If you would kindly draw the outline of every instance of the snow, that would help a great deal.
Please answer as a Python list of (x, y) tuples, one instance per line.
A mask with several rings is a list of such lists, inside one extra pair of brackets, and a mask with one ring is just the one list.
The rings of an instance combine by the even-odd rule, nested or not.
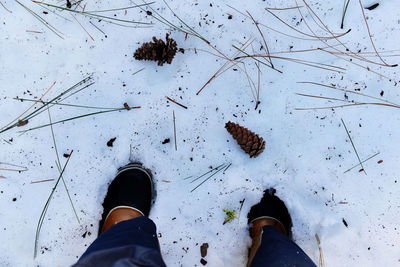
[[(157, 225), (163, 258), (168, 266), (200, 266), (200, 244), (209, 243), (207, 266), (245, 266), (250, 241), (246, 216), (251, 206), (258, 202), (264, 189), (274, 186), (292, 215), (294, 240), (317, 263), (319, 255), (315, 234), (319, 234), (326, 266), (400, 266), (399, 247), (399, 229), (400, 185), (398, 173), (400, 130), (398, 108), (373, 105), (332, 109), (300, 111), (295, 108), (331, 106), (344, 103), (295, 95), (299, 93), (345, 99), (344, 93), (327, 88), (296, 82), (308, 81), (334, 85), (400, 104), (398, 89), (398, 69), (357, 62), (393, 79), (392, 81), (322, 51), (282, 55), (346, 68), (345, 73), (337, 73), (277, 59), (271, 59), (281, 74), (261, 64), (260, 106), (257, 111), (245, 74), (231, 69), (214, 79), (199, 95), (195, 94), (226, 61), (203, 51), (215, 52), (200, 39), (175, 31), (170, 34), (186, 52), (177, 54), (171, 65), (158, 66), (155, 62), (136, 61), (133, 57), (134, 50), (154, 36), (163, 39), (168, 28), (137, 9), (107, 13), (116, 17), (156, 23), (150, 28), (126, 28), (74, 15), (94, 39), (93, 41), (68, 12), (57, 12), (72, 21), (66, 20), (51, 13), (44, 15), (40, 7), (29, 1), (21, 1), (65, 34), (61, 40), (15, 1), (5, 0), (1, 3), (13, 13), (1, 7), (0, 124), (2, 128), (32, 104), (13, 100), (16, 96), (28, 98), (39, 97), (56, 81), (55, 86), (44, 99), (48, 100), (92, 73), (95, 84), (66, 101), (73, 104), (106, 107), (122, 107), (125, 102), (140, 109), (104, 114), (54, 125), (55, 137), (62, 165), (67, 161), (61, 154), (74, 151), (64, 173), (64, 177), (80, 220), (78, 224), (62, 183), (57, 188), (48, 209), (38, 241), (38, 257), (33, 258), (35, 234), (38, 220), (55, 181), (31, 184), (31, 181), (59, 178), (50, 127), (46, 127), (20, 135), (19, 131), (50, 122), (46, 111), (25, 125), (0, 134), (1, 152), (0, 161), (28, 167), (27, 172), (0, 171), (0, 196), (1, 266), (68, 266), (74, 263), (90, 244), (95, 240), (108, 183), (114, 178), (117, 168), (129, 162), (131, 144), (133, 158), (152, 170), (156, 182), (157, 198), (150, 215)], [(233, 45), (239, 46), (253, 37), (254, 51), (258, 51), (263, 42), (252, 21), (231, 9), (227, 4), (243, 12), (248, 11), (258, 21), (287, 34), (304, 37), (286, 26), (265, 11), (265, 7), (288, 7), (296, 5), (295, 1), (244, 1), (233, 0), (215, 2), (193, 1), (169, 1), (170, 6), (183, 20), (229, 57), (237, 52)], [(341, 33), (351, 28), (351, 32), (339, 39), (355, 51), (373, 51), (358, 1), (350, 1), (345, 21), (345, 30), (340, 29), (343, 1), (310, 1), (309, 4), (334, 33)], [(400, 25), (400, 7), (397, 1), (380, 1), (379, 7), (371, 11), (365, 10), (372, 36), (378, 51), (398, 49)], [(249, 159), (223, 127), (230, 119), (261, 135), (267, 142), (265, 151), (256, 159)], [(271, 52), (325, 47), (321, 42), (295, 39), (261, 27)], [(297, 9), (272, 11), (292, 27), (310, 34)], [(53, 106), (50, 110), (53, 122), (94, 111), (63, 106)], [(191, 193), (195, 185), (188, 176), (197, 177), (222, 163), (233, 163), (225, 173), (220, 172)], [(84, 2), (88, 11), (130, 6), (129, 1)], [(381, 153), (363, 164), (367, 175), (355, 168), (345, 172), (359, 162), (340, 119), (345, 122), (362, 160)], [(239, 211), (240, 202), (245, 199), (239, 219), (224, 225), (224, 208)], [(167, 19), (180, 24), (161, 0), (153, 5)], [(252, 59), (247, 59), (247, 71), (257, 83), (257, 69)], [(316, 25), (303, 7), (307, 22), (320, 35), (329, 36)], [(173, 110), (176, 116), (177, 152), (174, 145)], [(371, 102), (365, 98), (347, 93), (350, 100)], [(166, 100), (167, 96), (189, 107), (184, 109)], [(384, 57), (391, 64), (398, 63), (398, 57)], [(107, 147), (106, 142), (116, 136), (114, 147)], [(89, 21), (103, 30), (107, 37), (95, 28)], [(165, 138), (171, 138), (171, 143), (161, 144)], [(366, 7), (376, 1), (362, 1)], [(380, 62), (377, 57), (370, 57), (375, 62)]]

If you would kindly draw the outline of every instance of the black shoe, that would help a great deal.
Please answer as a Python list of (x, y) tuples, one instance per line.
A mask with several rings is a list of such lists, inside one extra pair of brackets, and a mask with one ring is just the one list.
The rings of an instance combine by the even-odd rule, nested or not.
[(129, 163), (129, 164), (118, 169), (118, 172), (116, 177), (111, 183), (108, 188), (108, 191), (103, 203), (103, 207), (104, 209), (101, 221), (99, 227), (99, 235), (101, 232), (105, 221), (110, 212), (117, 207), (129, 207), (134, 209), (139, 212), (144, 216), (148, 216), (150, 211), (151, 205), (154, 201), (155, 193), (151, 172), (143, 167), (141, 163)]
[(292, 221), (288, 210), (283, 201), (278, 198), (275, 194), (276, 190), (271, 188), (264, 191), (264, 195), (260, 202), (252, 207), (248, 215), (248, 222), (249, 224), (253, 222), (257, 219), (266, 218), (271, 218), (277, 220), (285, 229), (288, 236), (291, 237)]

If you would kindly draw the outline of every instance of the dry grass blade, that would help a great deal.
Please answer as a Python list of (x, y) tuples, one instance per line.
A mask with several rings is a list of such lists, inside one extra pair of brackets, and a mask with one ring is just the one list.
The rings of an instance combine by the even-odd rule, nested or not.
[(13, 171), (26, 171), (29, 169), (26, 167), (10, 163), (2, 162), (0, 162), (0, 165), (4, 165), (18, 168), (20, 169), (13, 169)]
[(352, 138), (351, 137), (346, 125), (343, 119), (341, 119), (343, 125), (349, 138), (353, 148), (358, 160), (360, 165), (362, 168), (363, 172), (367, 175), (367, 174), (364, 167), (359, 155), (356, 148)]

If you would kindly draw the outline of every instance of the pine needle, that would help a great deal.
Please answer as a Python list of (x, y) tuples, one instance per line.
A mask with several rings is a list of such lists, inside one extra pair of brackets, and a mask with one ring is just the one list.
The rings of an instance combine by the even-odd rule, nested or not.
[[(361, 162), (364, 163), (369, 160), (375, 157), (381, 153), (379, 152), (375, 154)], [(359, 166), (361, 165), (359, 164), (358, 164), (354, 166), (344, 172), (345, 173), (346, 173)]]
[[(78, 119), (91, 116), (107, 113), (112, 112), (126, 110), (126, 108), (117, 108), (117, 109), (102, 111), (95, 112), (91, 113), (84, 114), (79, 116), (77, 116), (62, 120), (51, 123), (46, 124), (31, 128), (23, 131), (20, 131), (18, 132), (23, 134), (29, 131), (40, 129), (46, 127), (57, 124), (62, 123), (69, 121)], [(140, 107), (131, 107), (131, 109), (138, 108)]]
[(41, 213), (37, 226), (35, 237), (34, 252), (34, 258), (36, 258), (37, 254), (37, 248), (38, 244), (39, 236), (43, 223), (46, 213), (50, 203), (50, 201), (54, 193), (57, 186), (60, 181), (65, 170), (68, 164), (70, 159), (73, 152), (73, 150), (72, 150), (65, 164), (60, 173), (60, 175), (57, 180), (56, 183), (51, 192)]
[[(61, 175), (61, 164), (58, 151), (56, 142), (55, 137), (54, 130), (52, 125), (52, 121), (49, 108), (47, 109), (49, 118), (50, 126), (53, 142), (56, 155), (57, 162), (57, 166), (60, 173)], [(80, 223), (80, 221), (78, 216), (74, 205), (71, 197), (67, 186), (65, 180), (63, 176), (61, 176), (64, 187), (66, 191), (72, 208), (74, 212), (76, 218), (78, 222), (79, 225)]]
[(343, 125), (350, 140), (355, 153), (359, 161), (359, 164), (362, 168), (363, 172), (367, 175), (367, 174), (364, 167), (363, 166), (362, 162), (357, 151), (353, 141), (348, 130), (346, 125), (344, 121), (343, 120), (342, 118), (341, 120)]
[(176, 122), (174, 110), (173, 111), (173, 119), (174, 133), (175, 149), (177, 152), (177, 145), (176, 130)]
[(344, 0), (343, 10), (342, 15), (341, 25), (341, 29), (345, 28), (344, 27), (344, 20), (348, 7), (350, 0), (347, 0), (347, 2), (346, 4), (346, 0)]
[(190, 191), (191, 192), (195, 191), (198, 188), (206, 182), (215, 175), (221, 171), (224, 170), (226, 171), (231, 164), (232, 163), (227, 164), (225, 163), (218, 166), (219, 167), (214, 168), (209, 171), (198, 177), (192, 181), (190, 182), (192, 183), (197, 180), (206, 175), (210, 173), (212, 174), (206, 178), (199, 184)]
[(324, 261), (321, 245), (320, 239), (318, 235), (319, 234), (315, 234), (315, 238), (316, 238), (319, 251), (319, 258), (318, 267), (323, 267), (325, 266)]

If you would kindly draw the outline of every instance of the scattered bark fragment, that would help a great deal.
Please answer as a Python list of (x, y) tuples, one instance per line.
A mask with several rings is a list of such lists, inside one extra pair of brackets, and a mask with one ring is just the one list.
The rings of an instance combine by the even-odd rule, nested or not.
[(29, 121), (27, 120), (19, 120), (17, 126), (17, 127), (21, 127), (27, 124), (28, 124)]
[(203, 243), (200, 247), (201, 256), (202, 258), (206, 257), (208, 248), (209, 247), (208, 243)]
[(162, 140), (162, 144), (166, 144), (170, 142), (170, 138), (165, 139), (163, 142)]
[(379, 6), (379, 3), (376, 3), (368, 7), (366, 7), (366, 9), (371, 10), (372, 10)]
[(123, 105), (125, 109), (130, 110), (131, 110), (131, 107), (126, 103), (123, 104)]
[(64, 152), (63, 157), (68, 158), (69, 158), (70, 154), (65, 153)]
[(113, 137), (115, 138), (111, 138), (107, 143), (108, 148), (109, 147), (113, 147), (113, 144), (116, 139), (116, 137)]
[(347, 222), (343, 217), (342, 221), (345, 226), (348, 227), (348, 223)]
[(383, 163), (383, 160), (380, 160), (376, 163), (380, 164)]
[(67, 8), (71, 8), (72, 6), (71, 2), (68, 0), (66, 2), (66, 4)]
[(202, 265), (206, 265), (207, 263), (207, 261), (202, 258), (200, 261), (200, 262)]

